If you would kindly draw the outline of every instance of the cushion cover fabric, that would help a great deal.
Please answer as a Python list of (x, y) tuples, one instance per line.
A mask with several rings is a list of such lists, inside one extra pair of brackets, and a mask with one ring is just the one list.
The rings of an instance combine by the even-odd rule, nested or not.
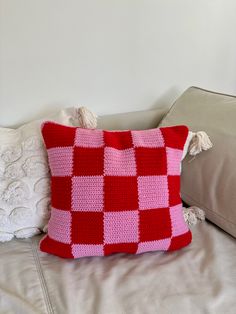
[(187, 124), (192, 131), (202, 130), (206, 131), (213, 143), (213, 148), (208, 151), (202, 153), (189, 163), (191, 157), (188, 157), (184, 160), (181, 187), (181, 195), (186, 204), (198, 206), (204, 210), (208, 219), (236, 238), (236, 212), (235, 208), (236, 200), (236, 195), (235, 191), (236, 183), (236, 174), (235, 170), (236, 158), (236, 128), (235, 124), (236, 116), (236, 97), (204, 90), (196, 87), (191, 87), (185, 91), (181, 97), (176, 101), (170, 110), (161, 122), (159, 126), (169, 126), (179, 124)]
[(119, 252), (132, 253), (140, 253), (156, 250), (175, 250), (187, 245), (191, 242), (191, 233), (184, 221), (180, 196), (180, 165), (184, 146), (188, 133), (188, 127), (180, 126), (142, 131), (107, 131), (69, 127), (46, 121), (42, 127), (42, 132), (47, 150), (51, 172), (52, 212), (48, 227), (48, 233), (40, 243), (40, 247), (42, 251), (67, 258), (76, 258), (86, 256), (101, 256)]
[[(49, 118), (47, 118), (30, 122), (16, 129), (4, 128), (0, 128), (0, 242), (9, 241), (15, 236), (19, 238), (26, 238), (38, 233), (44, 228), (48, 221), (50, 214), (50, 183), (48, 163), (45, 149), (41, 134), (41, 123)], [(69, 125), (78, 125), (78, 116), (77, 108), (67, 108), (50, 117), (50, 119)]]

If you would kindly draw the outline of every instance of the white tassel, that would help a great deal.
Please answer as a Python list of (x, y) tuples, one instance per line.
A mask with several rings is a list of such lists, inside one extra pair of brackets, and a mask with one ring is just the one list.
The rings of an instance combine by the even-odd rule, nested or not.
[(46, 224), (43, 228), (43, 232), (46, 233), (48, 233), (48, 224)]
[(82, 107), (78, 108), (78, 121), (81, 126), (81, 127), (86, 128), (91, 128), (93, 129), (97, 127), (97, 118), (96, 114), (95, 114), (91, 111), (85, 107)]
[(195, 156), (203, 151), (205, 151), (211, 148), (212, 148), (213, 145), (208, 135), (203, 131), (198, 131), (200, 132), (192, 133), (192, 137), (188, 150), (189, 155), (194, 156)]
[(190, 226), (196, 225), (200, 219), (201, 222), (205, 220), (205, 212), (201, 209), (195, 206), (192, 206), (187, 208), (183, 207), (183, 211), (185, 222)]

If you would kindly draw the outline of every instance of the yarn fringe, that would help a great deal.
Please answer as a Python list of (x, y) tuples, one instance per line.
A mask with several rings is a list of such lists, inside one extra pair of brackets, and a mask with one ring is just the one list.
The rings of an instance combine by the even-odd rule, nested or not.
[(46, 224), (43, 228), (43, 230), (41, 230), (45, 233), (48, 233), (48, 224)]
[(187, 208), (185, 207), (183, 207), (183, 212), (185, 221), (189, 226), (193, 226), (197, 224), (200, 221), (204, 221), (205, 219), (205, 212), (203, 210), (196, 206), (192, 206)]
[(194, 156), (195, 156), (203, 151), (205, 151), (213, 147), (213, 145), (208, 135), (204, 131), (200, 131), (195, 133), (193, 132), (191, 132), (192, 136), (188, 149), (188, 151), (189, 155)]
[(91, 111), (87, 108), (83, 106), (79, 108), (78, 109), (78, 120), (81, 127), (86, 128), (91, 128), (93, 129), (97, 127), (97, 115)]

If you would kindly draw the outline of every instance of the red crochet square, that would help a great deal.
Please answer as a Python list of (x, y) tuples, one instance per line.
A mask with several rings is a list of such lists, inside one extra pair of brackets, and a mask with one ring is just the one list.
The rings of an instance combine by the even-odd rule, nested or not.
[(188, 135), (188, 128), (185, 126), (175, 126), (171, 127), (167, 127), (161, 128), (160, 129), (164, 138), (165, 146), (167, 147), (174, 148), (182, 150), (186, 141), (186, 139)]
[(118, 149), (126, 149), (131, 148), (133, 147), (131, 131), (114, 132), (104, 131), (104, 136), (105, 146), (110, 147), (112, 147)]
[(129, 254), (134, 254), (136, 253), (138, 248), (138, 244), (136, 243), (120, 243), (118, 244), (105, 244), (104, 249), (104, 255), (109, 255), (122, 252), (125, 252)]
[(171, 251), (177, 250), (183, 247), (188, 245), (191, 241), (192, 239), (192, 235), (190, 231), (187, 232), (178, 236), (174, 237), (171, 239), (171, 243), (168, 250)]
[(72, 242), (75, 244), (103, 244), (103, 213), (101, 212), (72, 212)]
[(52, 177), (51, 180), (51, 203), (52, 207), (63, 210), (71, 210), (71, 196), (72, 186), (71, 177)]
[[(61, 125), (55, 123), (44, 123), (42, 126), (42, 134), (44, 138), (45, 146), (46, 144), (47, 149), (55, 147), (63, 147), (72, 146), (74, 145), (76, 129), (75, 128)], [(53, 128), (50, 126), (53, 124)]]
[(139, 148), (135, 148), (136, 157), (137, 171), (137, 175), (140, 176), (161, 175), (166, 175), (167, 173), (167, 164), (166, 149), (164, 148), (151, 148), (137, 147)]
[(92, 148), (74, 147), (74, 163), (73, 172), (74, 176), (86, 176), (103, 175), (104, 169), (104, 148)]
[(133, 176), (127, 176), (129, 177), (124, 176), (118, 177), (120, 176), (104, 176), (104, 211), (116, 211), (131, 210), (135, 210), (139, 208), (138, 201), (138, 192), (137, 177)]
[(172, 237), (171, 236), (171, 221), (170, 217), (169, 208), (159, 208), (161, 209), (156, 209), (144, 210), (140, 211), (140, 242), (150, 241), (163, 239)]
[(47, 237), (47, 241), (41, 241), (40, 246), (41, 251), (45, 252), (49, 252), (52, 254), (65, 258), (74, 258), (72, 252), (71, 245), (69, 244), (67, 244), (56, 241), (49, 237)]
[(48, 234), (41, 240), (40, 249), (45, 252), (68, 258), (79, 258), (85, 256), (98, 256), (116, 253), (141, 253), (154, 250), (175, 250), (187, 245), (191, 242), (191, 233), (184, 221), (180, 196), (180, 179), (179, 172), (183, 148), (188, 134), (186, 126), (139, 131), (123, 131), (117, 132), (98, 130), (89, 130), (63, 126), (48, 122), (43, 125), (42, 132), (46, 147), (49, 151), (49, 164), (52, 175), (51, 183), (52, 211), (48, 227)]
[(169, 206), (172, 206), (177, 205), (181, 203), (180, 190), (180, 176), (168, 176), (168, 180), (169, 198)]

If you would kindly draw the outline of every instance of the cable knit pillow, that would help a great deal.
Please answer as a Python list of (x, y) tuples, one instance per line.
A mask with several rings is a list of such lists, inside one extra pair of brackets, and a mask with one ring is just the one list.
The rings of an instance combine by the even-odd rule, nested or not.
[(76, 258), (86, 256), (101, 256), (119, 252), (134, 253), (142, 253), (147, 251), (160, 250), (169, 251), (179, 249), (191, 243), (191, 234), (183, 218), (180, 194), (180, 164), (184, 146), (188, 133), (187, 127), (183, 126), (170, 127), (143, 131), (116, 131), (116, 132), (68, 127), (50, 122), (46, 122), (41, 129), (47, 149), (52, 177), (51, 181), (52, 197), (52, 213), (48, 227), (48, 234), (41, 240), (40, 249), (44, 252), (50, 253), (67, 258)]
[[(19, 238), (26, 238), (38, 233), (44, 228), (48, 221), (50, 214), (49, 210), (50, 206), (50, 183), (48, 163), (45, 149), (41, 134), (41, 123), (46, 120), (44, 119), (31, 122), (22, 126), (17, 129), (0, 128), (0, 241), (2, 242), (11, 240), (15, 236)], [(68, 125), (80, 125), (81, 120), (80, 109), (74, 108), (68, 108), (49, 118)]]

